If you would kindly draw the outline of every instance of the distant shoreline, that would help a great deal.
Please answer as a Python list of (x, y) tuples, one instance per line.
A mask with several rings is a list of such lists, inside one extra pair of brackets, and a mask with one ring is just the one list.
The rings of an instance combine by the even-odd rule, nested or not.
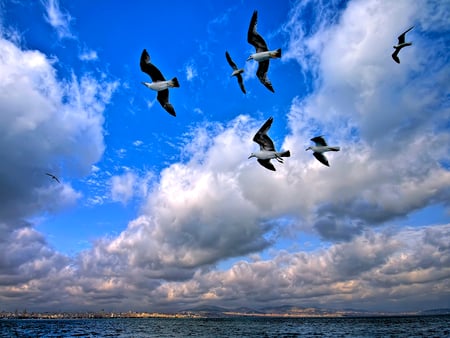
[(37, 313), (39, 312), (21, 313), (4, 311), (0, 312), (0, 320), (17, 319), (23, 320), (30, 319), (56, 320), (61, 319), (102, 319), (125, 318), (137, 318), (180, 319), (187, 318), (191, 319), (220, 318), (240, 318), (244, 317), (251, 318), (287, 318), (291, 319), (300, 318), (349, 318), (406, 317), (446, 316), (450, 315), (450, 309), (444, 309), (440, 310), (435, 310), (415, 312), (381, 312), (337, 311), (333, 313), (323, 313), (319, 314), (315, 313), (249, 313), (230, 311), (186, 311), (175, 313), (141, 312), (59, 312), (52, 313), (50, 312)]

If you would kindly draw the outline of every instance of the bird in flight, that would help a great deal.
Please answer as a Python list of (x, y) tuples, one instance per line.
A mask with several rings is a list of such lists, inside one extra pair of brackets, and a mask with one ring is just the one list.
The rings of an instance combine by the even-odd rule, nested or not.
[(318, 136), (311, 139), (315, 144), (315, 146), (311, 146), (306, 149), (306, 151), (308, 150), (312, 150), (313, 152), (314, 157), (323, 164), (329, 167), (329, 163), (327, 159), (323, 153), (325, 152), (332, 151), (340, 151), (340, 147), (336, 146), (328, 146), (323, 136)]
[(270, 137), (267, 134), (267, 133), (271, 126), (273, 121), (273, 117), (270, 117), (257, 132), (254, 136), (253, 141), (260, 145), (260, 151), (256, 152), (250, 154), (249, 159), (253, 157), (257, 158), (257, 160), (261, 165), (270, 170), (274, 171), (276, 170), (274, 166), (270, 161), (272, 159), (276, 159), (278, 162), (283, 163), (283, 157), (290, 157), (290, 151), (277, 152), (275, 149), (274, 144)]
[(177, 116), (174, 107), (169, 102), (169, 92), (168, 88), (179, 87), (179, 83), (176, 77), (172, 79), (167, 81), (162, 74), (159, 69), (150, 62), (150, 56), (145, 48), (141, 54), (140, 65), (141, 71), (147, 74), (151, 77), (152, 81), (151, 83), (147, 82), (142, 82), (142, 84), (149, 88), (153, 90), (158, 91), (157, 99), (161, 105), (167, 112), (173, 116)]
[(51, 178), (55, 180), (59, 183), (61, 182), (59, 180), (55, 175), (48, 173), (45, 174), (51, 177)]
[(268, 89), (272, 92), (274, 92), (273, 87), (267, 75), (269, 66), (269, 62), (271, 58), (281, 58), (281, 48), (274, 50), (269, 50), (267, 45), (265, 41), (260, 34), (256, 31), (257, 21), (257, 13), (256, 9), (253, 13), (250, 23), (248, 31), (247, 38), (248, 43), (254, 46), (256, 50), (256, 53), (250, 55), (247, 60), (248, 61), (253, 59), (259, 63), (256, 74), (261, 83)]
[(243, 93), (246, 94), (246, 91), (244, 86), (243, 79), (241, 73), (245, 72), (243, 68), (238, 69), (237, 65), (234, 63), (229, 54), (227, 50), (226, 52), (226, 58), (230, 66), (232, 67), (233, 71), (231, 75), (232, 76), (236, 76), (237, 79), (240, 87)]
[(407, 33), (415, 27), (413, 25), (399, 36), (398, 37), (398, 44), (392, 47), (395, 49), (395, 50), (393, 54), (392, 55), (393, 60), (399, 64), (400, 64), (400, 60), (398, 56), (399, 53), (401, 49), (407, 46), (411, 46), (412, 44), (412, 42), (405, 42), (405, 38), (406, 34)]

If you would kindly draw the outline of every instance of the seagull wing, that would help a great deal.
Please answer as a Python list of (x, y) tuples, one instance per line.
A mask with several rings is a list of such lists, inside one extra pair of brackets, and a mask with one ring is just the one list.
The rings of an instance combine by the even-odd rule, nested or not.
[(400, 60), (398, 56), (399, 50), (400, 52), (400, 48), (396, 48), (393, 54), (392, 55), (393, 60), (399, 64), (400, 64)]
[(273, 117), (270, 117), (263, 125), (254, 136), (253, 141), (259, 144), (261, 150), (271, 151), (275, 151), (274, 143), (273, 142), (267, 134), (267, 132), (270, 128), (273, 121)]
[(238, 69), (236, 64), (233, 61), (230, 56), (228, 52), (226, 50), (226, 58), (230, 66), (235, 70), (237, 70)]
[(329, 167), (329, 163), (326, 157), (322, 153), (314, 152), (313, 153), (314, 157), (323, 164)]
[(411, 27), (404, 32), (399, 36), (398, 37), (398, 43), (400, 44), (405, 43), (405, 37), (406, 33), (407, 33), (415, 27), (413, 26)]
[(254, 46), (257, 52), (269, 51), (266, 43), (259, 33), (256, 31), (257, 21), (257, 12), (256, 9), (253, 13), (250, 23), (248, 31), (247, 39), (248, 43)]
[(246, 92), (243, 81), (243, 78), (241, 74), (237, 74), (237, 79), (240, 87), (243, 93), (246, 94)]
[(157, 99), (161, 105), (167, 112), (173, 116), (177, 116), (176, 115), (174, 108), (169, 102), (169, 90), (167, 89), (159, 91), (158, 90)]
[(267, 60), (259, 62), (258, 67), (256, 74), (261, 83), (268, 89), (272, 92), (274, 92), (273, 86), (272, 85), (267, 75), (268, 70), (269, 66), (269, 60)]
[(327, 146), (327, 144), (324, 138), (322, 137), (324, 136), (318, 136), (311, 139), (311, 141), (312, 141), (318, 146)]
[(153, 82), (161, 81), (165, 81), (164, 77), (158, 68), (151, 63), (150, 62), (150, 57), (146, 49), (144, 49), (141, 55), (140, 64), (141, 71), (149, 75), (151, 78)]
[(276, 171), (276, 170), (274, 166), (270, 161), (271, 160), (265, 160), (257, 159), (257, 160), (261, 165), (270, 170), (275, 171)]

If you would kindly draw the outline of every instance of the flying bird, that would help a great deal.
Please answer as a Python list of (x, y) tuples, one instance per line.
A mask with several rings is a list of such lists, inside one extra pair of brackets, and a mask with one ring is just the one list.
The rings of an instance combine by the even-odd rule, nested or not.
[(265, 41), (261, 36), (256, 30), (257, 22), (257, 12), (256, 9), (253, 13), (250, 23), (248, 31), (247, 39), (248, 43), (254, 46), (256, 50), (256, 53), (250, 55), (247, 60), (248, 61), (252, 59), (258, 62), (258, 68), (256, 74), (261, 83), (267, 88), (271, 91), (274, 92), (272, 85), (267, 75), (268, 70), (269, 66), (269, 62), (271, 58), (281, 58), (281, 48), (274, 50), (270, 51)]
[(315, 144), (315, 146), (311, 146), (306, 149), (306, 151), (308, 150), (312, 150), (313, 152), (314, 157), (323, 164), (329, 167), (329, 163), (327, 159), (323, 153), (325, 152), (332, 151), (340, 151), (340, 147), (336, 146), (328, 146), (323, 136), (318, 136), (311, 139)]
[(398, 54), (402, 48), (406, 47), (407, 46), (411, 46), (412, 44), (412, 42), (405, 42), (405, 38), (406, 34), (407, 33), (415, 27), (413, 26), (411, 27), (400, 35), (399, 37), (398, 35), (398, 44), (392, 47), (395, 49), (395, 50), (393, 54), (392, 55), (393, 60), (399, 64), (400, 64), (400, 60), (398, 56)]
[(246, 91), (244, 86), (243, 79), (241, 73), (245, 72), (243, 68), (239, 69), (238, 68), (231, 58), (228, 52), (226, 50), (226, 58), (229, 64), (233, 69), (231, 76), (236, 76), (237, 79), (240, 87), (243, 93), (246, 94)]
[(59, 183), (60, 183), (59, 179), (54, 175), (49, 173), (44, 173), (49, 176), (53, 179), (57, 181)]
[(273, 121), (273, 117), (270, 117), (263, 125), (254, 136), (253, 141), (260, 145), (260, 151), (256, 152), (250, 154), (249, 159), (253, 157), (257, 158), (257, 160), (261, 165), (270, 170), (274, 171), (276, 170), (274, 166), (270, 161), (272, 159), (276, 159), (278, 162), (283, 163), (282, 157), (290, 157), (290, 151), (277, 152), (275, 149), (274, 144), (270, 137), (267, 134), (267, 133), (271, 126)]
[(172, 79), (167, 81), (162, 74), (159, 69), (150, 62), (150, 56), (145, 48), (141, 54), (140, 65), (141, 71), (147, 74), (151, 77), (152, 81), (151, 83), (147, 82), (142, 82), (142, 84), (149, 88), (153, 90), (158, 91), (157, 99), (161, 105), (167, 112), (173, 116), (177, 116), (174, 107), (169, 102), (169, 92), (168, 88), (179, 87), (179, 83), (176, 77)]

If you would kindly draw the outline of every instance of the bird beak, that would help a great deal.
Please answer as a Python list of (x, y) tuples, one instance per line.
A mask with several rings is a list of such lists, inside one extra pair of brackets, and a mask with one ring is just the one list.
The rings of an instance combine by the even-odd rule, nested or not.
[(252, 154), (247, 158), (249, 159), (255, 156)]
[(250, 55), (246, 61), (248, 61), (252, 59), (252, 57)]

